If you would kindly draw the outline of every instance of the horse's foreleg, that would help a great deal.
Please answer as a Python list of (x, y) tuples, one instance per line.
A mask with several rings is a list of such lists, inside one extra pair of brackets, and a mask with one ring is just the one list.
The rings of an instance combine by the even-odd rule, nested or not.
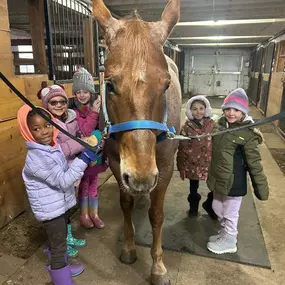
[(136, 249), (135, 245), (134, 236), (134, 227), (132, 223), (132, 217), (131, 217), (134, 204), (134, 200), (133, 196), (130, 195), (125, 193), (121, 190), (120, 191), (120, 204), (123, 212), (124, 218), (124, 246), (121, 253), (120, 260), (124, 263), (129, 264), (134, 263), (137, 259)]
[(161, 243), (162, 237), (162, 226), (164, 218), (164, 201), (167, 184), (164, 188), (160, 187), (154, 190), (151, 194), (151, 206), (149, 210), (149, 217), (153, 232), (153, 241), (151, 251), (151, 255), (153, 259), (153, 263), (151, 271), (151, 281), (153, 285), (167, 285), (171, 283), (166, 276), (167, 271), (164, 265), (162, 258), (163, 252)]

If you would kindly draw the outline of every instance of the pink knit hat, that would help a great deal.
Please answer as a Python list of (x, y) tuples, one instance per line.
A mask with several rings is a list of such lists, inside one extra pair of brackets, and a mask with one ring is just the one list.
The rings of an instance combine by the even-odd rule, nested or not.
[(38, 92), (37, 97), (42, 100), (43, 107), (46, 109), (48, 109), (48, 102), (53, 98), (57, 96), (60, 96), (67, 100), (68, 100), (68, 98), (65, 91), (63, 86), (57, 85), (51, 85), (51, 86), (43, 88)]
[(249, 106), (248, 97), (244, 89), (240, 88), (238, 88), (230, 93), (224, 100), (224, 102), (222, 106), (221, 105), (222, 110), (224, 110), (228, 108), (233, 108), (238, 110), (244, 113), (244, 114), (248, 114), (248, 110)]

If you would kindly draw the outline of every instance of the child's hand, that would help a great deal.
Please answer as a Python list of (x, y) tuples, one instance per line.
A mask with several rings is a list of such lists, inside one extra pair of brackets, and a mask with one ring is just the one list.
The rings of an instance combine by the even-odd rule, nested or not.
[(99, 113), (100, 111), (101, 103), (101, 99), (99, 95), (97, 99), (98, 100), (95, 100), (93, 104), (90, 108), (93, 112)]
[(180, 177), (184, 182), (185, 179), (185, 175), (186, 177), (185, 171), (180, 171)]
[(95, 162), (99, 157), (99, 156), (90, 150), (88, 149), (84, 149), (80, 155), (79, 158), (85, 162), (87, 164), (89, 164), (91, 162)]

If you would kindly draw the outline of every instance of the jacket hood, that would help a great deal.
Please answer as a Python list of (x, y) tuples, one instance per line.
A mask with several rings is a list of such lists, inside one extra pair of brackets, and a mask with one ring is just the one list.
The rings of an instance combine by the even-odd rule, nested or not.
[[(17, 120), (20, 132), (21, 132), (21, 134), (27, 142), (36, 142), (32, 134), (29, 129), (28, 125), (27, 124), (27, 118), (28, 114), (32, 109), (31, 107), (27, 105), (23, 105), (18, 111), (17, 116)], [(53, 128), (53, 133), (52, 146), (56, 146), (57, 145), (56, 140), (57, 135), (58, 137), (59, 132), (54, 126)], [(38, 107), (37, 107), (47, 112), (51, 115), (52, 121), (56, 122), (54, 117), (46, 110), (44, 108)]]
[(76, 118), (76, 113), (75, 111), (71, 109), (67, 109), (67, 119), (65, 123), (69, 123), (75, 120)]
[(188, 100), (188, 101), (186, 105), (186, 116), (189, 120), (193, 120), (194, 118), (192, 114), (191, 107), (192, 103), (197, 100), (204, 102), (206, 106), (205, 112), (205, 116), (203, 117), (210, 117), (211, 115), (212, 107), (211, 109), (210, 103), (206, 97), (202, 95), (197, 95)]

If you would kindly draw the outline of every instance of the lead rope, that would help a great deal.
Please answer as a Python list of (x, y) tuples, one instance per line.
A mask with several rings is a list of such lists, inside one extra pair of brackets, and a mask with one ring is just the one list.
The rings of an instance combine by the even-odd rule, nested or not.
[[(60, 131), (86, 148), (92, 151), (97, 154), (102, 152), (104, 146), (105, 140), (109, 138), (108, 130), (110, 123), (107, 111), (106, 104), (106, 86), (104, 80), (103, 83), (102, 106), (105, 121), (105, 125), (99, 145), (100, 146), (95, 147), (90, 145), (84, 141), (74, 136), (65, 130), (57, 124), (48, 118), (44, 113), (37, 110), (36, 106), (32, 103), (6, 78), (2, 72), (0, 72), (0, 77), (3, 81), (19, 98), (33, 109), (42, 117), (52, 125)], [(166, 138), (170, 140), (186, 140), (197, 139), (199, 140), (210, 136), (212, 137), (241, 130), (243, 129), (250, 128), (269, 123), (278, 120), (285, 117), (285, 110), (279, 113), (254, 123), (242, 126), (236, 128), (228, 129), (214, 133), (202, 134), (204, 135), (188, 136), (176, 135), (174, 131), (171, 130), (166, 133)], [(164, 121), (166, 118), (164, 116)]]
[(168, 132), (167, 135), (167, 139), (174, 140), (186, 140), (197, 139), (199, 140), (210, 136), (211, 137), (233, 132), (248, 128), (250, 128), (266, 124), (280, 119), (285, 118), (285, 111), (283, 111), (279, 113), (271, 116), (264, 119), (251, 124), (245, 125), (239, 127), (223, 130), (218, 132), (205, 134), (202, 135), (190, 136), (177, 135), (173, 132)]

